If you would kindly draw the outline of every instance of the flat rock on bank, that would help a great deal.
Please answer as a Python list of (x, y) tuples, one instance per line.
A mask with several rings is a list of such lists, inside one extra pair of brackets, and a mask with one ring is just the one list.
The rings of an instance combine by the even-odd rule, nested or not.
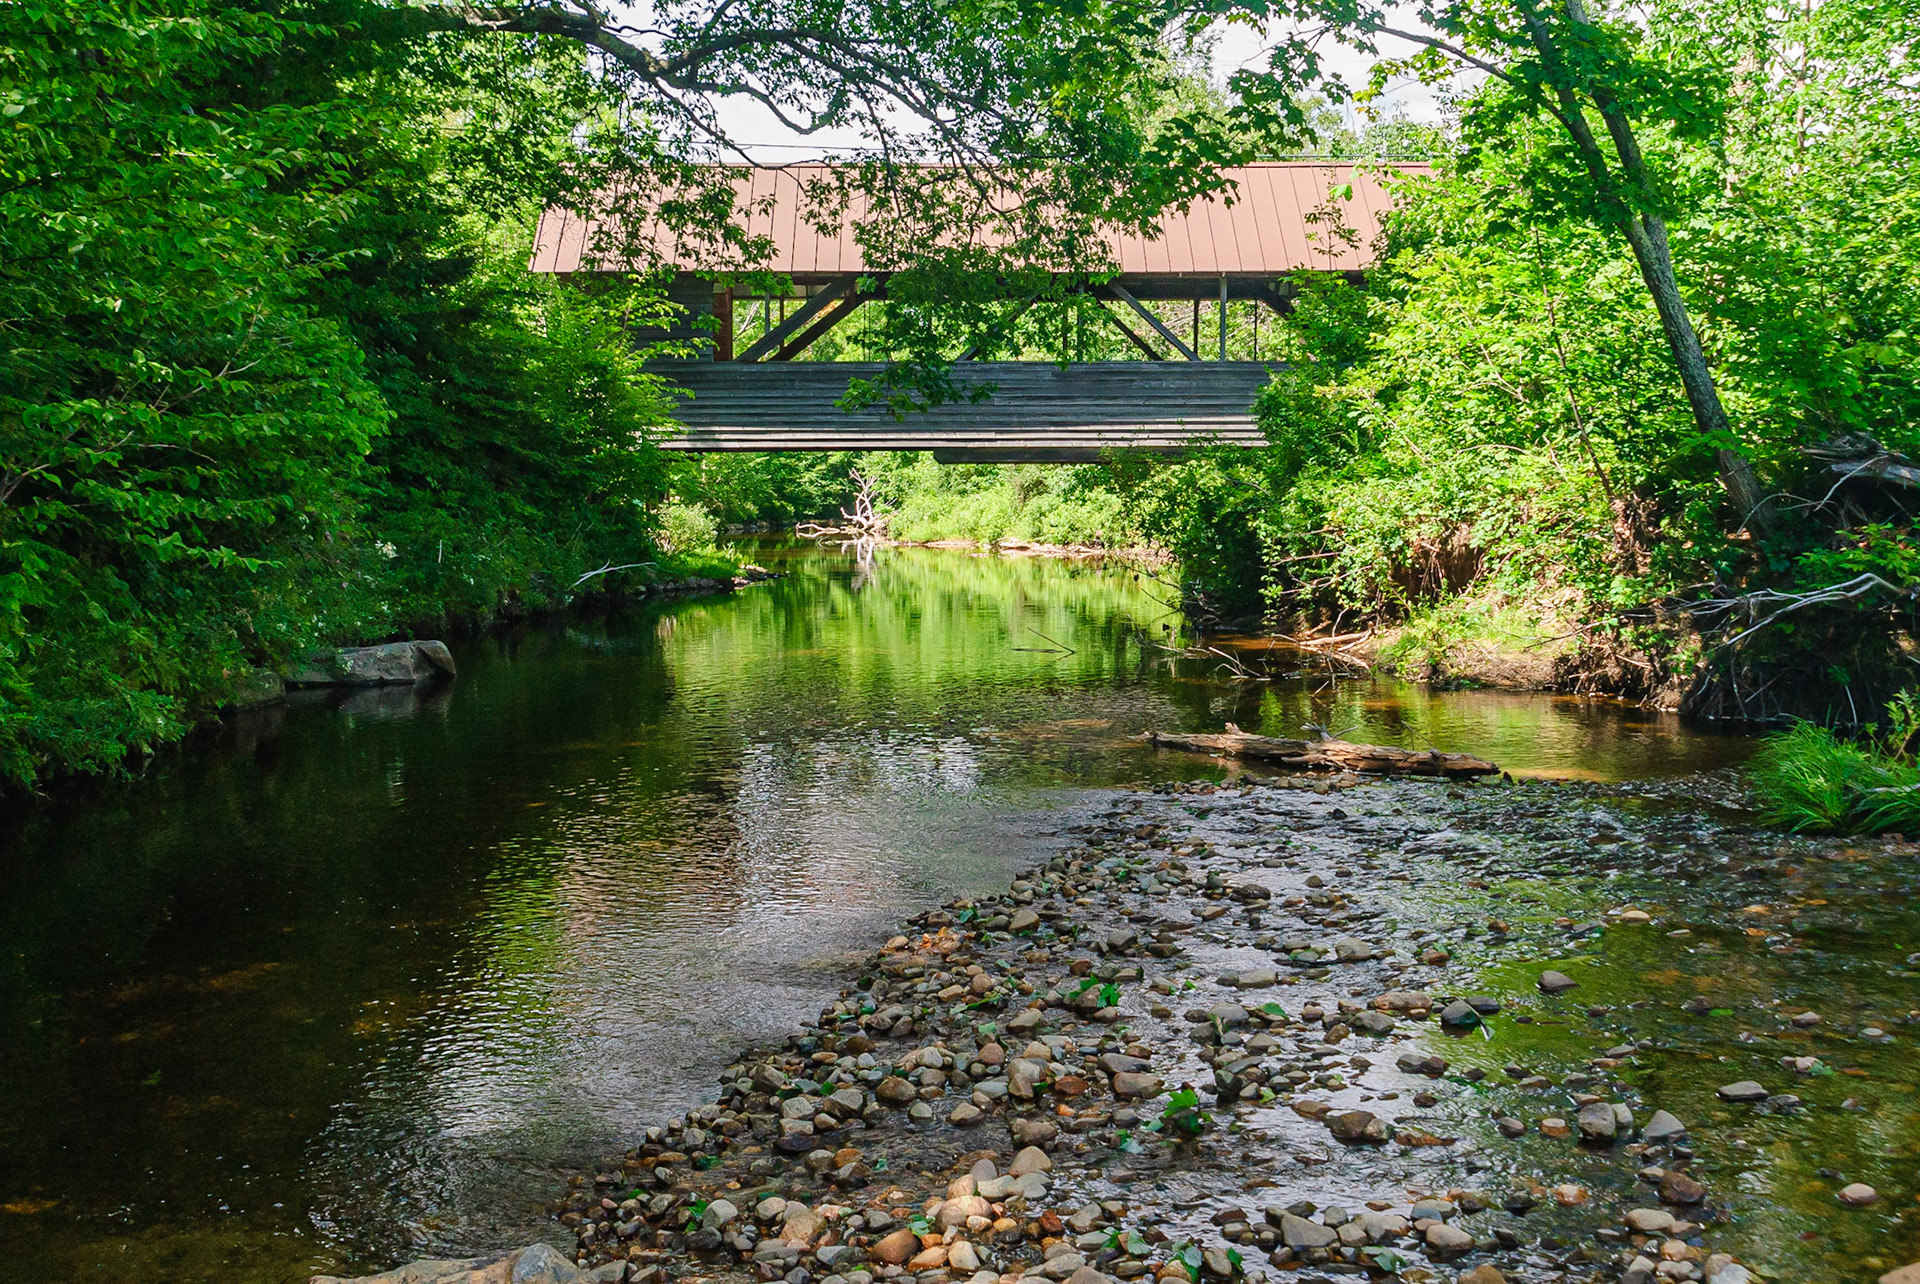
[(454, 677), (457, 668), (447, 646), (439, 640), (413, 640), (366, 647), (344, 648), (310, 652), (292, 665), (283, 677), (288, 687), (359, 686), (410, 684), (432, 677)]
[[(594, 1284), (625, 1279), (625, 1263), (589, 1271), (582, 1270), (549, 1244), (536, 1244), (510, 1252), (471, 1259), (418, 1261), (372, 1277), (362, 1277), (361, 1284)], [(346, 1277), (312, 1276), (308, 1284), (346, 1284)]]

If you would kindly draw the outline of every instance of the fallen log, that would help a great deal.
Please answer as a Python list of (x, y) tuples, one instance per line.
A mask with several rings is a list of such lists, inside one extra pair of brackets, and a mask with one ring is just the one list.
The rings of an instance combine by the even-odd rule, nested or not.
[(1500, 770), (1495, 764), (1468, 754), (1410, 750), (1397, 747), (1360, 744), (1335, 739), (1303, 740), (1261, 736), (1236, 731), (1216, 734), (1178, 734), (1147, 731), (1140, 738), (1155, 747), (1266, 761), (1294, 770), (1344, 770), (1362, 774), (1403, 775), (1460, 778), (1494, 774)]

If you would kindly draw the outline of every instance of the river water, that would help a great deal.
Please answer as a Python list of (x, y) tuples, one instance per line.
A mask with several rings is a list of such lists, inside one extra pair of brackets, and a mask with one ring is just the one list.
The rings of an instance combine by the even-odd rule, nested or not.
[(462, 675), (448, 688), (307, 699), (236, 723), (145, 776), (11, 816), (1, 837), (0, 1279), (273, 1282), (539, 1238), (547, 1200), (571, 1170), (698, 1098), (743, 1043), (782, 1036), (840, 986), (847, 963), (914, 906), (995, 886), (1053, 849), (1067, 820), (1117, 785), (1221, 772), (1218, 764), (1150, 752), (1127, 738), (1144, 728), (1216, 730), (1226, 721), (1282, 735), (1314, 722), (1363, 740), (1481, 753), (1515, 772), (1599, 781), (1664, 779), (1736, 764), (1747, 742), (1605, 703), (1486, 693), (1433, 693), (1385, 681), (1234, 682), (1212, 661), (1174, 661), (1142, 642), (1179, 626), (1164, 587), (1123, 568), (931, 550), (881, 550), (870, 565), (804, 547), (766, 544), (752, 554), (789, 577), (724, 596), (659, 605), (606, 620), (491, 635), (455, 645)]

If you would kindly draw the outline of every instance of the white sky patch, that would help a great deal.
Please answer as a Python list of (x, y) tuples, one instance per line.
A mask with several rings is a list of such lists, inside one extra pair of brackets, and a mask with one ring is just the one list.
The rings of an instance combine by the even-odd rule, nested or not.
[[(1214, 82), (1223, 86), (1231, 73), (1244, 68), (1256, 71), (1264, 67), (1279, 27), (1255, 28), (1243, 23), (1220, 23), (1215, 27), (1211, 63)], [(1404, 75), (1389, 82), (1383, 95), (1368, 104), (1367, 109), (1376, 119), (1390, 119), (1399, 114), (1420, 123), (1441, 124), (1447, 113), (1434, 88)], [(1357, 90), (1365, 88), (1377, 61), (1411, 54), (1417, 48), (1405, 40), (1380, 37), (1381, 56), (1365, 53), (1328, 37), (1318, 47), (1324, 70)], [(1424, 32), (1428, 30), (1408, 9), (1397, 7), (1389, 10), (1395, 26)], [(1350, 104), (1343, 110), (1350, 126), (1362, 119)]]
[[(869, 148), (873, 140), (860, 129), (851, 127), (802, 134), (786, 126), (766, 106), (741, 96), (720, 101), (716, 106), (719, 121), (729, 138), (754, 161), (773, 164), (828, 159)], [(1210, 61), (1212, 81), (1222, 87), (1231, 73), (1242, 68), (1257, 70), (1264, 65), (1277, 28), (1257, 29), (1243, 23), (1219, 23), (1215, 29)], [(1376, 119), (1390, 119), (1398, 115), (1423, 123), (1441, 123), (1449, 114), (1436, 89), (1408, 76), (1390, 81), (1384, 94), (1365, 108)], [(1355, 50), (1328, 37), (1320, 47), (1323, 68), (1355, 88), (1365, 88), (1378, 57)], [(1388, 10), (1394, 26), (1425, 31), (1410, 7), (1395, 6)], [(1381, 36), (1381, 52), (1389, 58), (1412, 54), (1416, 47), (1406, 41)], [(899, 111), (891, 122), (912, 134), (912, 117)], [(1342, 109), (1350, 126), (1362, 124), (1361, 114), (1351, 104)], [(1473, 82), (1462, 77), (1454, 87), (1465, 89)]]

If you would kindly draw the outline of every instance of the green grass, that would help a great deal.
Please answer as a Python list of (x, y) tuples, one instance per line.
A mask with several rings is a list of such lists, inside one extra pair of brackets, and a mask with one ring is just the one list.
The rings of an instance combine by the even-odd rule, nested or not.
[(1844, 741), (1826, 728), (1803, 722), (1785, 732), (1768, 737), (1750, 767), (1752, 781), (1767, 822), (1796, 831), (1920, 834), (1920, 769), (1871, 739), (1861, 742)]
[(1565, 630), (1558, 624), (1557, 603), (1511, 599), (1500, 593), (1461, 594), (1415, 608), (1381, 649), (1379, 660), (1392, 673), (1443, 685), (1545, 687), (1553, 681), (1555, 657), (1565, 648)]

